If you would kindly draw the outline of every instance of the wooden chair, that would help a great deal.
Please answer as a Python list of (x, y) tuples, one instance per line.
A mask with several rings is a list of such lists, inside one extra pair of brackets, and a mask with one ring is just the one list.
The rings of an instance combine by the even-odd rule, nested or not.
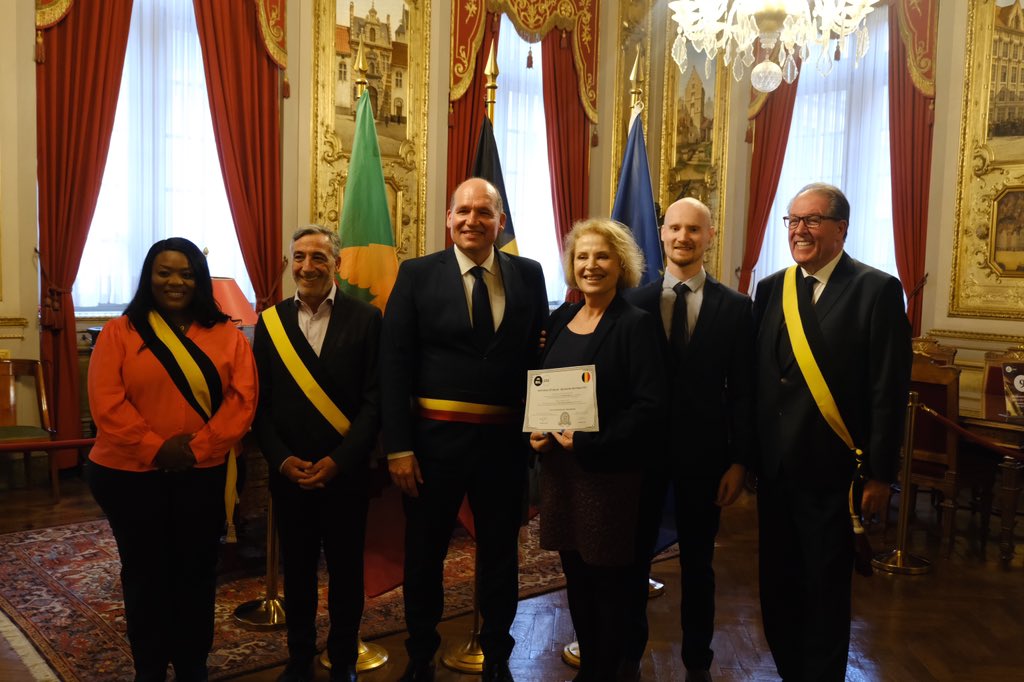
[[(960, 483), (958, 476), (958, 450), (959, 442), (957, 434), (930, 415), (920, 412), (916, 415), (911, 466), (911, 479), (908, 492), (913, 500), (918, 489), (927, 488), (941, 495), (941, 501), (937, 506), (942, 524), (942, 539), (946, 543), (945, 556), (949, 556), (953, 546), (954, 515)], [(943, 416), (955, 421), (959, 413), (959, 381), (960, 369), (949, 365), (937, 365), (925, 356), (915, 355), (912, 368), (911, 389), (919, 394), (919, 401)]]
[(912, 347), (915, 359), (921, 356), (928, 359), (932, 364), (943, 365), (953, 365), (958, 349), (952, 346), (946, 346), (939, 343), (930, 337), (925, 336), (912, 339)]
[[(0, 444), (11, 445), (48, 440), (53, 440), (55, 433), (51, 423), (41, 363), (36, 360), (14, 359), (2, 359), (0, 363)], [(17, 398), (19, 381), (25, 378), (31, 378), (34, 382), (38, 412), (38, 425), (21, 424), (18, 419)], [(59, 500), (59, 473), (57, 469), (57, 461), (51, 452), (46, 451), (50, 471), (52, 496), (55, 502)], [(31, 450), (25, 450), (23, 456), (26, 484), (31, 487)]]

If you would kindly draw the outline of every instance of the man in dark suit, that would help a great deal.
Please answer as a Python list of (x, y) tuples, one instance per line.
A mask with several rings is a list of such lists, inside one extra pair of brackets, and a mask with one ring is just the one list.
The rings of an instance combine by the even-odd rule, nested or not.
[(887, 506), (901, 442), (911, 365), (910, 327), (905, 314), (902, 287), (897, 279), (853, 259), (843, 251), (849, 223), (850, 204), (838, 188), (820, 182), (806, 186), (791, 200), (785, 221), (795, 268), (795, 293), (806, 338), (856, 448), (864, 451), (863, 492), (849, 493), (856, 466), (854, 454), (824, 419), (795, 358), (783, 311), (785, 269), (761, 281), (757, 289), (754, 304), (757, 351), (757, 433), (760, 446), (758, 497), (760, 532), (760, 590), (764, 628), (779, 674), (786, 680), (844, 680), (848, 654), (854, 549), (849, 500), (860, 501), (860, 515), (867, 520)]
[[(296, 295), (262, 314), (254, 335), (254, 352), (261, 386), (255, 430), (269, 469), (269, 484), (281, 541), (287, 609), (289, 660), (279, 682), (302, 682), (313, 679), (313, 664), (316, 652), (317, 570), (322, 545), (329, 577), (328, 608), (331, 626), (326, 646), (332, 663), (331, 680), (357, 680), (358, 631), (363, 607), (363, 554), (368, 498), (368, 463), (379, 432), (379, 391), (377, 367), (381, 322), (379, 310), (338, 290), (334, 279), (340, 265), (340, 241), (337, 233), (317, 225), (298, 229), (292, 237), (291, 266), (297, 289)], [(309, 388), (310, 379), (322, 392)]]
[[(710, 680), (714, 623), (714, 576), (712, 562), (722, 507), (732, 504), (740, 494), (747, 468), (752, 464), (753, 392), (753, 325), (750, 298), (730, 289), (706, 273), (702, 263), (715, 233), (709, 208), (697, 199), (683, 198), (668, 206), (660, 233), (667, 260), (664, 277), (641, 288), (626, 291), (627, 300), (655, 316), (665, 331), (667, 362), (671, 373), (672, 413), (677, 420), (666, 438), (662, 461), (648, 475), (645, 518), (650, 543), (659, 521), (667, 484), (673, 487), (682, 587), (680, 612), (683, 634), (681, 653), (689, 681)], [(637, 637), (631, 646), (633, 656), (639, 661), (647, 641), (646, 607), (650, 552), (641, 551), (637, 582)]]
[(536, 262), (497, 251), (493, 244), (504, 226), (505, 216), (500, 196), (491, 184), (477, 177), (462, 183), (453, 195), (446, 219), (454, 247), (403, 263), (390, 298), (384, 322), (381, 358), (383, 398), (384, 444), (393, 481), (402, 489), (406, 521), (404, 589), (409, 666), (401, 680), (433, 680), (433, 657), (441, 641), (436, 629), (443, 610), (442, 570), (452, 530), (462, 498), (467, 494), (476, 525), (478, 598), (482, 620), (480, 642), (484, 655), (484, 680), (512, 680), (507, 661), (515, 642), (508, 632), (515, 617), (518, 595), (518, 534), (525, 491), (527, 452), (521, 430), (526, 371), (537, 362), (539, 334), (548, 311), (542, 268)]

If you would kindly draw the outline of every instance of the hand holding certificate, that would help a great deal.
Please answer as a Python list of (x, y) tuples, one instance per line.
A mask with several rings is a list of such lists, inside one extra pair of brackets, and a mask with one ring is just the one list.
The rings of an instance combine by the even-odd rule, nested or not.
[(567, 430), (578, 431), (599, 431), (599, 424), (596, 393), (596, 370), (594, 365), (579, 366), (529, 371), (523, 432), (551, 432)]

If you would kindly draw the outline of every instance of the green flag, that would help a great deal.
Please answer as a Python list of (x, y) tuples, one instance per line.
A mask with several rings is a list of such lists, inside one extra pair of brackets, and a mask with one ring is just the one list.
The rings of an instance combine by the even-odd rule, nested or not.
[(383, 311), (397, 275), (398, 266), (386, 193), (379, 146), (368, 92), (364, 92), (358, 101), (352, 151), (344, 193), (344, 202), (339, 223), (339, 232), (342, 244), (341, 261), (338, 281), (340, 290), (371, 303)]

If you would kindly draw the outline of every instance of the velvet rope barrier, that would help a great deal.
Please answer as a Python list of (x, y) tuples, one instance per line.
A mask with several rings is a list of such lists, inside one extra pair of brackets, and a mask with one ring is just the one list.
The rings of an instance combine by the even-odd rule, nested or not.
[(940, 414), (933, 409), (926, 405), (918, 403), (918, 406), (923, 412), (938, 420), (964, 437), (1002, 456), (1012, 458), (1020, 461), (1024, 461), (1024, 453), (1008, 449), (991, 440), (975, 434), (964, 428), (955, 422)]

